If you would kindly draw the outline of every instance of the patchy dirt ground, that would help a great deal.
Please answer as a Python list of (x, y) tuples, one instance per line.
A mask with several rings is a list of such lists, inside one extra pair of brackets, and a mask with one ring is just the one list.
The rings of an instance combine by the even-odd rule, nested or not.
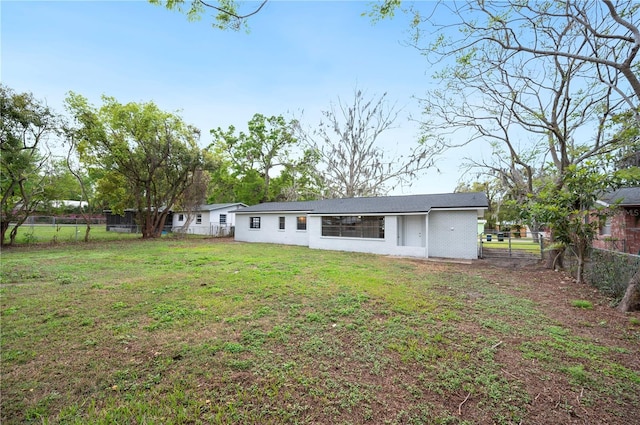
[[(636, 374), (632, 379), (637, 379), (640, 368), (640, 312), (621, 313), (612, 306), (612, 300), (603, 296), (594, 288), (585, 284), (577, 284), (569, 274), (546, 269), (539, 261), (502, 259), (476, 260), (466, 268), (469, 272), (476, 273), (499, 285), (504, 292), (520, 297), (524, 296), (534, 302), (539, 310), (575, 335), (600, 346), (621, 348), (617, 361)], [(577, 388), (557, 374), (546, 374), (543, 367), (534, 360), (525, 360), (521, 354), (511, 350), (498, 350), (497, 360), (505, 366), (502, 371), (507, 378), (521, 381), (531, 395), (531, 403), (527, 417), (522, 423), (537, 424), (640, 424), (640, 411), (637, 405), (633, 406), (621, 400), (594, 400), (589, 397), (585, 388)], [(516, 346), (523, 342), (516, 337), (512, 338), (507, 337), (501, 342), (506, 346)], [(578, 299), (591, 302), (592, 308), (577, 308), (571, 304)], [(640, 394), (632, 394), (637, 404)]]

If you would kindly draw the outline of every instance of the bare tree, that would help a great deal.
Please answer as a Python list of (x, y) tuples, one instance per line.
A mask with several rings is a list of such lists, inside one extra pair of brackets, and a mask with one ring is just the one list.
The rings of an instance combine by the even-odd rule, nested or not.
[[(432, 65), (451, 58), (466, 66), (468, 72), (475, 72), (473, 55), (477, 52), (490, 51), (500, 51), (505, 54), (493, 61), (494, 67), (504, 67), (504, 61), (518, 58), (522, 60), (571, 59), (591, 65), (583, 76), (601, 84), (611, 84), (611, 89), (627, 102), (629, 109), (636, 110), (640, 99), (639, 61), (640, 41), (640, 4), (633, 0), (583, 2), (579, 1), (553, 2), (524, 2), (513, 0), (502, 2), (488, 2), (478, 0), (466, 2), (439, 2), (429, 11), (421, 10), (423, 5), (408, 7), (413, 16), (413, 43), (428, 59)], [(397, 0), (388, 0), (377, 8), (377, 16), (390, 16), (401, 3)]]
[(325, 191), (324, 196), (330, 198), (373, 196), (385, 194), (397, 184), (411, 184), (412, 179), (433, 165), (435, 157), (439, 154), (441, 146), (437, 143), (429, 144), (427, 137), (412, 148), (407, 156), (392, 156), (378, 144), (380, 135), (391, 128), (399, 115), (394, 105), (388, 106), (385, 93), (381, 97), (368, 99), (361, 90), (355, 90), (352, 103), (346, 104), (339, 100), (337, 104), (332, 104), (330, 109), (322, 112), (324, 118), (317, 129), (310, 131), (300, 130), (301, 136), (320, 157), (319, 173), (321, 174)]

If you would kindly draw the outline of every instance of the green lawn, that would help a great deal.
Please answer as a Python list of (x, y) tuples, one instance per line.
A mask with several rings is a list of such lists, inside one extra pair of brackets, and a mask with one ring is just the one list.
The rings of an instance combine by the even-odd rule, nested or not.
[[(21, 245), (28, 245), (46, 243), (68, 243), (83, 242), (86, 230), (86, 225), (81, 224), (77, 225), (58, 225), (44, 224), (28, 225), (19, 226), (16, 238), (16, 244)], [(141, 238), (141, 234), (136, 234), (113, 232), (107, 232), (105, 224), (95, 224), (91, 226), (90, 237), (90, 241), (105, 241), (120, 240), (137, 239)], [(5, 237), (8, 242), (10, 228)]]
[(317, 250), (301, 247), (237, 243), (226, 240), (165, 238), (153, 241), (122, 241), (92, 244), (68, 244), (46, 248), (12, 248), (2, 251), (1, 310), (2, 424), (31, 423), (72, 423), (253, 424), (276, 423), (353, 424), (403, 424), (548, 423), (545, 417), (572, 418), (604, 418), (604, 423), (623, 423), (640, 408), (640, 376), (637, 366), (640, 326), (623, 318), (616, 325), (608, 317), (603, 325), (593, 318), (603, 309), (574, 308), (571, 314), (578, 320), (594, 320), (592, 332), (601, 332), (604, 338), (620, 335), (613, 345), (590, 337), (559, 320), (526, 294), (528, 281), (511, 269), (498, 274), (491, 268)]
[(504, 238), (501, 242), (494, 234), (491, 241), (487, 241), (484, 234), (482, 242), (484, 248), (495, 248), (507, 250), (509, 249), (519, 251), (524, 251), (536, 254), (540, 254), (540, 246), (539, 242), (535, 241), (531, 238), (510, 238), (512, 239)]

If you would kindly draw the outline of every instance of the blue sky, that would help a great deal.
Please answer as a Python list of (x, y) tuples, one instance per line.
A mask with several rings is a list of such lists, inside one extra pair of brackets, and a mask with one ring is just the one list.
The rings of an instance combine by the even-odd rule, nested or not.
[[(61, 113), (66, 92), (75, 91), (99, 106), (102, 93), (122, 102), (154, 101), (161, 109), (179, 112), (185, 121), (202, 129), (202, 146), (210, 143), (209, 129), (233, 125), (242, 130), (254, 113), (302, 117), (304, 124), (316, 126), (321, 113), (339, 98), (349, 102), (356, 87), (373, 96), (387, 92), (389, 99), (404, 110), (393, 128), (380, 140), (386, 150), (401, 153), (418, 140), (417, 124), (407, 119), (409, 114), (419, 118), (420, 108), (413, 96), (419, 96), (432, 86), (428, 65), (418, 51), (406, 45), (407, 18), (403, 16), (373, 24), (360, 14), (369, 10), (369, 3), (361, 1), (269, 1), (262, 11), (249, 20), (250, 32), (219, 31), (211, 27), (212, 19), (206, 16), (200, 21), (190, 23), (184, 15), (141, 1), (0, 1), (1, 22), (1, 82), (19, 92), (29, 91)], [(392, 193), (436, 193), (453, 191), (460, 175), (459, 165), (463, 152), (453, 151), (439, 162), (440, 174), (431, 169), (410, 188), (397, 189)]]

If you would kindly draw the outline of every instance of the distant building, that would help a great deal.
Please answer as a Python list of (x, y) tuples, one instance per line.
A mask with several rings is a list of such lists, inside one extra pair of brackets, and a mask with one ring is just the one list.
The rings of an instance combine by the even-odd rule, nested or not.
[(213, 204), (201, 205), (190, 212), (178, 210), (174, 211), (172, 223), (172, 231), (193, 234), (216, 236), (227, 236), (232, 235), (235, 224), (236, 212), (241, 209), (248, 206), (242, 203), (225, 203), (223, 204)]
[(615, 215), (609, 217), (604, 225), (600, 227), (598, 237), (593, 243), (594, 248), (606, 249), (640, 255), (640, 187), (632, 187), (630, 188), (622, 188), (606, 194), (597, 202), (606, 207), (612, 207), (616, 209)]

